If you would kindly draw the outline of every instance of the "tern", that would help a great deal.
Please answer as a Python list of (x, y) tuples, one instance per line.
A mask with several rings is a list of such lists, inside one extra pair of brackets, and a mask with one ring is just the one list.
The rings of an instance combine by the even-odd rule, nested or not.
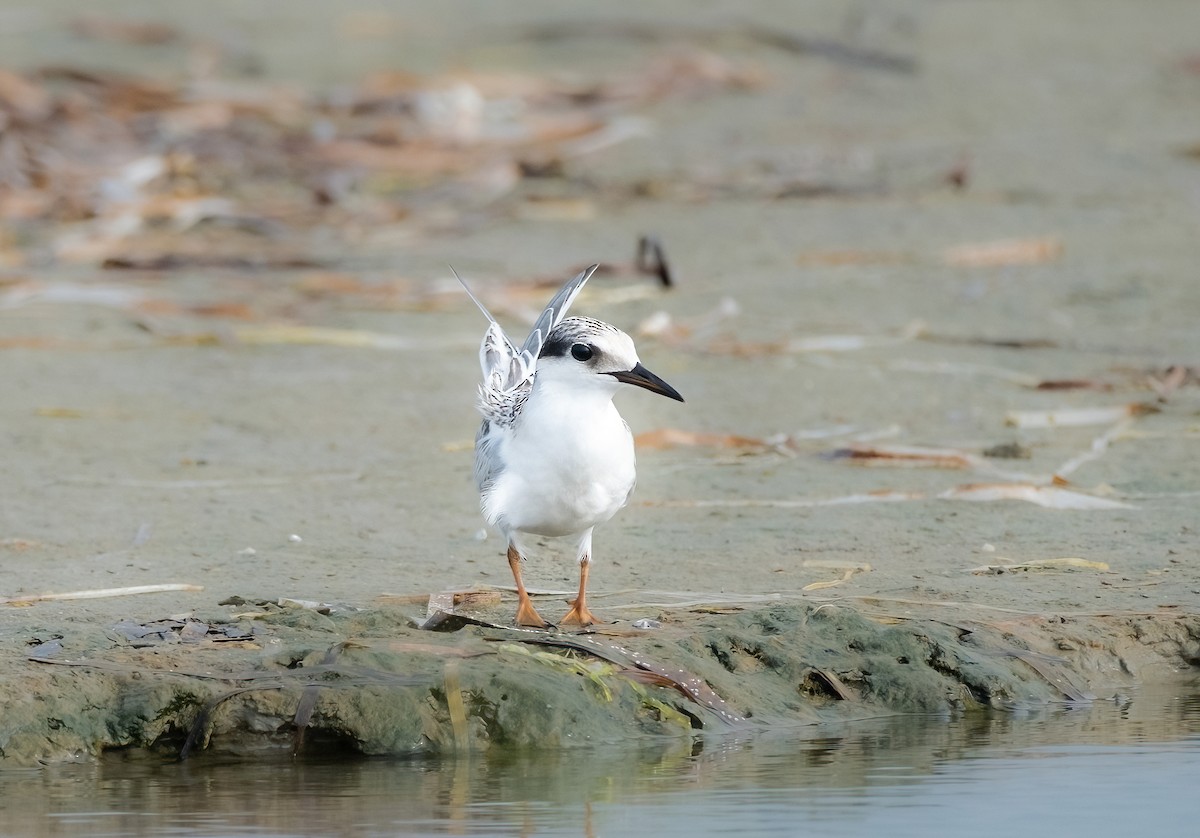
[(518, 594), (517, 625), (541, 628), (551, 627), (537, 612), (522, 581), (521, 564), (527, 554), (525, 536), (569, 537), (575, 541), (580, 572), (578, 594), (561, 623), (587, 626), (600, 621), (587, 605), (586, 592), (592, 553), (593, 528), (611, 519), (628, 502), (636, 482), (633, 436), (612, 401), (623, 385), (633, 385), (683, 403), (682, 395), (641, 363), (630, 335), (605, 322), (585, 317), (565, 317), (569, 308), (598, 266), (592, 265), (567, 282), (548, 304), (519, 349), (463, 281), (464, 289), (490, 322), (479, 349), (483, 380), (479, 388), (478, 408), (483, 418), (475, 443), (475, 473), (483, 516), (507, 541), (507, 556)]

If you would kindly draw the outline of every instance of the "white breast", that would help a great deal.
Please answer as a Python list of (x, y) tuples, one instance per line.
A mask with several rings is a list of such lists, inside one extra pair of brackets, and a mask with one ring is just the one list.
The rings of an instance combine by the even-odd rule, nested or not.
[(632, 435), (609, 398), (599, 399), (539, 399), (536, 394), (527, 401), (519, 421), (499, 453), (505, 465), (484, 501), (484, 515), (493, 523), (500, 521), (512, 530), (551, 536), (576, 534), (611, 518), (626, 503), (635, 483), (635, 460)]

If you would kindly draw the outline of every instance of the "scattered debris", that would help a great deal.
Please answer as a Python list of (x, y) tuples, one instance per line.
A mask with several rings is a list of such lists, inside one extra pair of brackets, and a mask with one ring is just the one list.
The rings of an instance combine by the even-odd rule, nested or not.
[(1161, 403), (1166, 403), (1170, 398), (1192, 375), (1187, 367), (1180, 365), (1173, 365), (1166, 370), (1161, 379), (1153, 375), (1147, 376), (1147, 381), (1157, 394), (1157, 400)]
[(27, 655), (30, 659), (37, 660), (46, 660), (54, 658), (63, 652), (62, 635), (56, 635), (48, 640), (35, 639), (30, 641)]
[(690, 431), (673, 428), (661, 428), (636, 434), (635, 439), (635, 446), (650, 450), (663, 450), (682, 447), (706, 447), (736, 449), (752, 452), (776, 451), (791, 448), (791, 442), (786, 436), (767, 439), (730, 434)]
[(204, 590), (204, 586), (182, 583), (166, 583), (103, 589), (95, 589), (70, 592), (8, 597), (0, 597), (0, 604), (19, 605), (29, 605), (39, 602), (104, 598), (162, 592), (199, 592)]
[(645, 501), (644, 505), (679, 508), (805, 508), (885, 502), (902, 502), (925, 499), (927, 495), (922, 492), (910, 492), (887, 490), (878, 490), (871, 492), (827, 498), (731, 498), (661, 501)]
[(635, 260), (636, 269), (645, 274), (656, 276), (663, 288), (671, 288), (674, 283), (672, 273), (670, 269), (661, 243), (656, 236), (644, 235), (639, 238)]
[[(705, 681), (694, 674), (680, 669), (669, 669), (642, 654), (585, 634), (571, 635), (550, 635), (540, 633), (518, 638), (520, 642), (572, 649), (588, 653), (613, 663), (633, 668), (653, 676), (652, 680), (642, 682), (673, 688), (693, 702), (711, 711), (726, 725), (740, 725), (746, 723), (746, 719), (734, 711)], [(704, 727), (701, 722), (693, 727)]]
[(281, 597), (274, 602), (281, 608), (300, 608), (313, 611), (325, 615), (342, 612), (362, 610), (353, 606), (333, 604), (319, 601)]
[(166, 643), (194, 644), (203, 641), (216, 642), (249, 641), (257, 639), (261, 631), (232, 624), (211, 625), (193, 618), (179, 619), (168, 619), (142, 623), (126, 619), (110, 627), (109, 636), (128, 646), (136, 648), (154, 646)]
[(1110, 499), (1080, 493), (1053, 486), (1043, 486), (1013, 483), (1009, 484), (995, 483), (991, 484), (970, 484), (956, 487), (937, 495), (943, 499), (982, 502), (1004, 500), (1020, 500), (1053, 509), (1098, 510), (1133, 509), (1133, 505)]
[(1110, 424), (1126, 418), (1140, 416), (1159, 412), (1159, 408), (1149, 404), (1139, 403), (1106, 407), (1064, 408), (1053, 410), (1037, 410), (1011, 411), (1005, 415), (1005, 423), (1010, 426), (1025, 429), (1036, 429), (1062, 427), (1079, 427), (1093, 425)]
[(946, 265), (961, 267), (999, 267), (1038, 264), (1058, 260), (1064, 251), (1061, 239), (1050, 236), (1022, 239), (1003, 240), (983, 243), (960, 245), (946, 249), (941, 256)]
[(45, 546), (44, 543), (29, 539), (10, 537), (0, 539), (0, 549), (5, 549), (17, 551), (22, 551)]
[(814, 582), (803, 586), (801, 590), (807, 592), (826, 589), (840, 585), (859, 573), (869, 572), (873, 569), (870, 564), (863, 562), (859, 563), (824, 560), (806, 560), (802, 565), (807, 568), (825, 568), (843, 571), (841, 576), (835, 580)]
[(977, 575), (997, 575), (1013, 572), (1056, 570), (1075, 568), (1106, 572), (1111, 569), (1107, 563), (1074, 557), (1063, 557), (1028, 561), (1017, 563), (1001, 563), (985, 565), (969, 569), (967, 572)]
[[(577, 218), (594, 214), (600, 187), (565, 175), (568, 161), (650, 133), (649, 122), (636, 112), (668, 99), (743, 90), (763, 84), (762, 74), (734, 60), (696, 49), (669, 51), (612, 78), (587, 80), (513, 74), (457, 72), (426, 77), (384, 72), (320, 96), (278, 83), (241, 78), (236, 85), (219, 80), (219, 66), (201, 77), (178, 82), (62, 65), (24, 74), (0, 69), (0, 123), (5, 135), (0, 160), (0, 219), (46, 223), (4, 245), (6, 262), (52, 259), (100, 265), (112, 270), (161, 271), (184, 269), (248, 271), (322, 268), (327, 261), (310, 250), (312, 229), (354, 241), (363, 227), (406, 230), (406, 236), (474, 224), (511, 212)], [(165, 25), (87, 17), (73, 24), (80, 36), (127, 43), (168, 43), (182, 36)], [(674, 278), (657, 240), (645, 237), (636, 264), (668, 287)], [(537, 182), (552, 178), (563, 190), (540, 191)]]
[(997, 459), (1029, 459), (1032, 455), (1032, 451), (1028, 448), (1016, 442), (1005, 442), (996, 444), (985, 449), (981, 452), (982, 456)]
[(854, 465), (870, 467), (916, 467), (957, 469), (978, 468), (987, 464), (977, 456), (960, 450), (944, 448), (930, 448), (915, 446), (873, 446), (862, 444), (857, 444), (844, 448), (835, 449), (827, 455), (830, 459), (845, 460)]
[(1101, 391), (1110, 391), (1114, 388), (1110, 383), (1093, 379), (1050, 379), (1039, 382), (1034, 389), (1041, 390), (1064, 390), (1085, 389)]
[(53, 407), (47, 406), (36, 409), (36, 415), (40, 417), (60, 419), (80, 419), (86, 416), (84, 411), (74, 408), (57, 406)]

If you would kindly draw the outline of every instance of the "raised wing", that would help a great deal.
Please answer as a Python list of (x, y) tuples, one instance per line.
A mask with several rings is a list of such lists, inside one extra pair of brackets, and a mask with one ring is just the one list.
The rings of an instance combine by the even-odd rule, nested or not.
[(489, 321), (489, 327), (481, 343), (479, 359), (484, 382), (488, 385), (498, 372), (502, 382), (508, 378), (513, 371), (513, 364), (518, 355), (518, 351), (491, 313), (477, 297), (454, 268), (450, 266), (451, 271), (458, 280), (470, 298)]
[(561, 321), (577, 296), (599, 265), (593, 264), (574, 277), (553, 297), (541, 315), (535, 323), (531, 332), (521, 347), (522, 353), (534, 360), (538, 357), (542, 346), (550, 333)]
[(537, 359), (543, 345), (552, 330), (558, 325), (581, 290), (598, 266), (592, 265), (570, 280), (550, 301), (519, 350), (515, 346), (492, 315), (455, 271), (456, 276), (472, 300), (489, 320), (489, 326), (481, 343), (480, 360), (483, 382), (480, 388), (480, 408), (486, 419), (504, 424), (509, 424), (519, 411), (520, 406), (531, 387)]

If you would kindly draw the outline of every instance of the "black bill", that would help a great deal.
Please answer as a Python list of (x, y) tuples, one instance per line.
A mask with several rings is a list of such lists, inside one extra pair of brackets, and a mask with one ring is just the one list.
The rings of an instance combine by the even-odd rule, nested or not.
[(641, 387), (650, 391), (678, 401), (683, 402), (683, 397), (668, 383), (650, 371), (639, 362), (634, 368), (628, 371), (621, 371), (608, 373), (619, 381)]

